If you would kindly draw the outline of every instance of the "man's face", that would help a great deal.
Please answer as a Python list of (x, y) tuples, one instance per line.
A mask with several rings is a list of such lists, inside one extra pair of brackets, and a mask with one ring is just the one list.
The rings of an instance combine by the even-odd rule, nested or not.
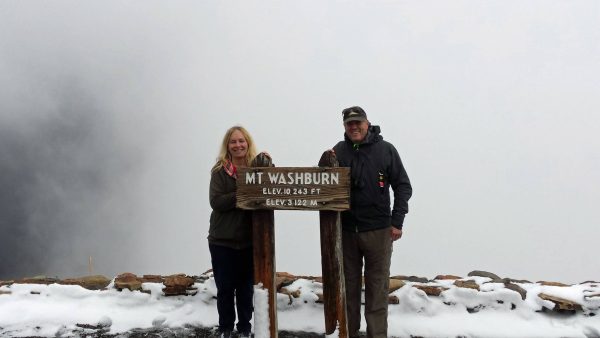
[(345, 123), (344, 122), (345, 131), (346, 135), (355, 143), (361, 143), (366, 137), (369, 125), (369, 121), (350, 121)]

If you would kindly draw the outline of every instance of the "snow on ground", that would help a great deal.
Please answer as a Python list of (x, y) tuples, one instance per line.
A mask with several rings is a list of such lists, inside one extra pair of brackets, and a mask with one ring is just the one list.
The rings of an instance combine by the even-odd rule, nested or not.
[[(470, 277), (461, 280), (478, 284), (480, 290), (457, 287), (452, 280), (436, 280), (425, 283), (410, 282), (390, 294), (400, 301), (389, 306), (389, 335), (396, 337), (420, 336), (425, 337), (600, 337), (600, 283), (587, 283), (569, 286), (548, 286), (537, 283), (515, 283), (528, 292), (526, 298), (522, 299), (520, 294), (484, 277)], [(42, 336), (47, 337), (67, 336), (83, 324), (105, 327), (111, 335), (137, 328), (199, 326), (212, 327), (217, 325), (216, 292), (214, 281), (211, 277), (194, 285), (199, 290), (195, 296), (163, 296), (161, 283), (144, 283), (142, 288), (150, 293), (126, 290), (117, 291), (112, 284), (102, 291), (94, 291), (71, 285), (13, 284), (0, 287), (0, 337)], [(299, 279), (285, 287), (290, 294), (296, 291), (295, 296), (278, 293), (278, 325), (280, 330), (324, 333), (323, 305), (317, 301), (323, 288), (320, 283), (307, 279)], [(582, 310), (561, 312), (551, 311), (555, 303), (539, 298), (540, 292), (575, 302), (582, 306)], [(258, 338), (265, 334), (261, 324), (266, 316), (264, 302), (258, 302), (255, 316), (260, 322), (255, 333)], [(429, 295), (415, 286), (431, 286), (445, 289), (439, 296)], [(257, 292), (257, 296), (264, 298), (263, 293)]]

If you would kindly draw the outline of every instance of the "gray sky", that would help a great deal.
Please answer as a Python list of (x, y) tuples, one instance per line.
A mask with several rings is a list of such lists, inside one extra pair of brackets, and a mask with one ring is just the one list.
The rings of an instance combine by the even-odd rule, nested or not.
[[(341, 109), (353, 105), (363, 106), (373, 124), (381, 125), (383, 137), (397, 146), (414, 187), (403, 239), (395, 245), (391, 273), (433, 277), (440, 273), (464, 275), (477, 268), (508, 277), (576, 282), (600, 278), (596, 248), (600, 234), (597, 204), (600, 200), (600, 31), (600, 3), (596, 1), (288, 1), (146, 1), (142, 2), (18, 1), (0, 0), (0, 213), (0, 279), (39, 274), (70, 276), (87, 274), (89, 255), (94, 259), (94, 271), (108, 275), (129, 271), (141, 274), (200, 273), (211, 268), (206, 239), (210, 209), (208, 202), (209, 171), (226, 128), (238, 123), (250, 129), (260, 150), (268, 150), (277, 166), (315, 166), (322, 152), (342, 138)], [(276, 211), (277, 271), (321, 275), (317, 212)]]

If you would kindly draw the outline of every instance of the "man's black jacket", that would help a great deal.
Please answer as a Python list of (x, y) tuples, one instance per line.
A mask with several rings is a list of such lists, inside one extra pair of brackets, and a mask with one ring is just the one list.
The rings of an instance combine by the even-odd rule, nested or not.
[[(412, 188), (407, 174), (396, 149), (391, 143), (384, 141), (381, 135), (379, 126), (370, 126), (364, 141), (359, 144), (355, 144), (344, 134), (345, 140), (338, 143), (334, 148), (340, 167), (351, 167), (351, 209), (342, 213), (342, 226), (345, 231), (359, 232), (379, 229), (391, 226), (402, 229), (404, 218), (408, 210), (408, 201), (412, 194)], [(390, 186), (394, 193), (394, 208), (390, 210), (390, 197), (389, 190)]]

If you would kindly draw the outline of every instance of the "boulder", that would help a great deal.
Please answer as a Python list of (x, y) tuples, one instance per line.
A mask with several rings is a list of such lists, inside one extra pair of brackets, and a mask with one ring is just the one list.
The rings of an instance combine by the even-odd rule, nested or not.
[(438, 296), (444, 291), (449, 289), (447, 288), (437, 286), (421, 285), (413, 285), (413, 287), (423, 291), (429, 296)]
[(433, 279), (436, 280), (453, 280), (462, 279), (462, 277), (453, 275), (438, 275)]
[(202, 283), (209, 279), (210, 279), (210, 277), (206, 275), (202, 275), (198, 276), (193, 276), (193, 279), (194, 277), (196, 283)]
[(91, 290), (102, 290), (106, 288), (110, 284), (110, 280), (104, 276), (100, 275), (94, 275), (92, 276), (86, 276), (78, 278), (71, 278), (65, 279), (59, 282), (59, 284), (68, 285), (78, 285), (86, 289)]
[(545, 286), (553, 286), (564, 287), (568, 287), (572, 285), (570, 285), (558, 282), (544, 281), (538, 281), (539, 284)]
[(275, 280), (275, 284), (276, 290), (280, 290), (283, 287), (290, 285), (295, 281), (297, 280), (297, 277), (286, 272), (277, 272), (276, 275)]
[(495, 274), (490, 272), (478, 270), (475, 270), (468, 273), (469, 278), (470, 277), (476, 276), (479, 277), (485, 277), (489, 278), (493, 280), (501, 280), (501, 278)]
[(193, 287), (195, 282), (195, 278), (188, 276), (184, 274), (178, 274), (165, 277), (163, 283), (165, 287), (162, 290), (165, 296), (188, 295), (194, 295), (197, 293), (197, 289)]
[(314, 276), (298, 275), (298, 276), (285, 273), (286, 274), (292, 277), (296, 280), (299, 279), (303, 279), (317, 282), (322, 283), (322, 277), (320, 276)]
[(395, 295), (389, 295), (388, 299), (388, 303), (391, 304), (392, 304), (396, 305), (400, 303), (400, 302), (399, 298)]
[(10, 295), (13, 293), (10, 291), (4, 291), (0, 290), (0, 296), (3, 295)]
[(521, 287), (515, 284), (509, 283), (504, 283), (505, 288), (516, 292), (519, 293), (523, 301), (524, 299), (525, 301), (526, 297), (527, 291)]
[(390, 279), (389, 284), (389, 293), (391, 293), (403, 287), (405, 284), (402, 280), (394, 279)]
[(0, 287), (14, 284), (16, 282), (13, 280), (1, 281), (0, 279)]
[(531, 281), (527, 280), (521, 280), (510, 278), (504, 278), (503, 277), (502, 282), (507, 283), (512, 283), (527, 284), (531, 284)]
[(276, 277), (286, 278), (295, 280), (295, 279), (299, 278), (294, 275), (287, 272), (276, 272)]
[(549, 301), (555, 304), (555, 306), (552, 310), (560, 312), (565, 312), (563, 311), (569, 312), (582, 311), (582, 306), (575, 302), (569, 300), (554, 296), (542, 293), (537, 296), (544, 300)]
[(24, 278), (20, 280), (17, 280), (13, 283), (22, 284), (46, 284), (44, 285), (54, 284), (60, 282), (59, 278), (54, 277), (40, 276), (34, 276), (36, 277), (32, 277)]
[(128, 289), (131, 291), (142, 290), (142, 282), (140, 278), (136, 275), (132, 273), (124, 273), (119, 275), (115, 278), (114, 285), (115, 288), (120, 291), (124, 289)]
[(319, 303), (323, 303), (324, 301), (324, 297), (322, 293), (314, 293), (316, 294), (318, 299), (314, 302)]
[(195, 280), (193, 277), (190, 277), (184, 274), (178, 274), (174, 275), (168, 276), (164, 278), (163, 284), (168, 287), (173, 286), (179, 287), (183, 287), (185, 288), (190, 287), (194, 284)]
[(289, 296), (293, 298), (299, 298), (301, 294), (301, 290), (300, 289), (293, 291), (289, 291), (286, 287), (282, 287), (278, 292)]
[(471, 280), (456, 280), (454, 283), (455, 286), (461, 288), (463, 288), (474, 289), (478, 291), (480, 290), (480, 286), (475, 282)]
[(390, 277), (391, 279), (395, 279), (412, 282), (424, 283), (428, 283), (429, 281), (429, 279), (424, 277), (412, 276), (397, 275), (395, 276)]

